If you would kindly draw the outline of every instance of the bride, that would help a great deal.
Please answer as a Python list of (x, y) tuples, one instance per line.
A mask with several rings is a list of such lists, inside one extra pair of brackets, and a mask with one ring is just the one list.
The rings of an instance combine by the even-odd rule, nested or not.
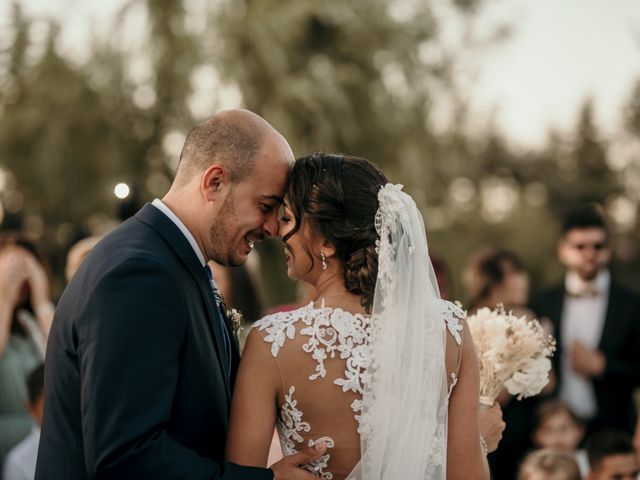
[(454, 304), (441, 300), (429, 258), (423, 220), (413, 200), (368, 161), (354, 157), (319, 153), (299, 159), (292, 168), (280, 226), (289, 277), (314, 285), (318, 299), (300, 309), (270, 315), (258, 321), (248, 337), (235, 387), (227, 449), (228, 460), (243, 465), (265, 467), (273, 431), (276, 425), (285, 456), (315, 444), (326, 443), (327, 453), (307, 467), (317, 478), (338, 480), (417, 479), (489, 479), (485, 445), (479, 430), (479, 387), (477, 359), (463, 312)]

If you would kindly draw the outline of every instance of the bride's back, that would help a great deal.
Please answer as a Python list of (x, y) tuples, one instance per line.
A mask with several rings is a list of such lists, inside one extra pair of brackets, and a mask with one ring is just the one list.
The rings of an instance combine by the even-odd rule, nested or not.
[[(464, 467), (482, 463), (477, 422), (477, 372), (472, 369), (475, 359), (472, 342), (461, 350), (462, 336), (470, 337), (459, 321), (465, 314), (453, 304), (440, 300), (430, 267), (423, 223), (414, 201), (397, 186), (389, 185), (385, 176), (365, 159), (316, 153), (294, 163), (279, 225), (289, 277), (314, 286), (320, 301), (290, 312), (271, 315), (257, 322), (248, 338), (236, 382), (227, 448), (228, 460), (239, 464), (265, 466), (274, 425), (278, 427), (284, 454), (289, 455), (323, 439), (330, 448), (309, 467), (317, 477), (328, 479), (386, 479), (406, 472), (403, 478), (442, 478), (450, 466), (455, 478), (465, 469), (448, 464), (449, 445), (453, 445), (451, 458)], [(456, 413), (453, 424), (447, 421), (447, 405)], [(449, 394), (460, 372), (461, 380), (449, 403)], [(293, 463), (310, 456), (308, 452), (287, 460)], [(374, 312), (373, 320), (360, 312)], [(365, 451), (361, 452), (360, 426)], [(361, 426), (359, 418), (363, 406)]]
[[(360, 459), (360, 436), (358, 432), (358, 419), (363, 390), (368, 379), (367, 374), (370, 359), (369, 352), (369, 337), (371, 329), (371, 320), (368, 316), (322, 306), (317, 308), (310, 304), (297, 310), (270, 315), (257, 322), (252, 337), (258, 336), (268, 349), (268, 353), (263, 348), (263, 355), (270, 355), (274, 360), (281, 382), (277, 395), (277, 426), (283, 453), (289, 455), (324, 439), (329, 446), (327, 454), (313, 464), (314, 472), (321, 478), (339, 480), (345, 478), (353, 469)], [(456, 372), (459, 348), (455, 343), (449, 354), (450, 371)], [(456, 308), (448, 302), (452, 313), (448, 318), (450, 332), (457, 332)]]
[(262, 339), (269, 347), (278, 369), (282, 383), (277, 399), (278, 407), (277, 425), (283, 453), (288, 455), (322, 439), (330, 446), (325, 457), (315, 464), (317, 474), (322, 478), (342, 479), (351, 471), (360, 458), (360, 439), (356, 417), (358, 413), (358, 404), (362, 397), (362, 375), (368, 359), (367, 342), (369, 318), (359, 314), (354, 315), (341, 309), (315, 308), (310, 304), (297, 310), (270, 315), (257, 322), (255, 328)]

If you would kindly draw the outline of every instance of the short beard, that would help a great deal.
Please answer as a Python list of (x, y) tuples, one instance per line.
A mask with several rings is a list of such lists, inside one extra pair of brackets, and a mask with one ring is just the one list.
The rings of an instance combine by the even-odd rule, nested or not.
[(211, 248), (210, 258), (217, 263), (224, 266), (239, 266), (245, 264), (245, 259), (239, 260), (234, 257), (235, 249), (237, 245), (233, 244), (235, 238), (230, 225), (238, 225), (234, 204), (230, 194), (226, 199), (222, 206), (215, 225), (210, 228), (209, 233), (209, 237)]
[(599, 274), (602, 269), (602, 267), (594, 272), (589, 272), (588, 274), (585, 272), (578, 272), (579, 277), (584, 281), (589, 282), (590, 282), (596, 279)]

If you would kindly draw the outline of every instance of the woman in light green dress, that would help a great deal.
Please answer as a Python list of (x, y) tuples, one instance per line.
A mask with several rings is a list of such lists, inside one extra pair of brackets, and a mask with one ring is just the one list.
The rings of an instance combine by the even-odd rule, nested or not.
[(0, 240), (0, 465), (7, 453), (31, 431), (32, 421), (26, 409), (28, 398), (26, 383), (26, 377), (44, 359), (44, 347), (53, 315), (50, 291), (50, 284), (38, 251), (34, 245), (27, 241), (14, 236), (2, 236)]

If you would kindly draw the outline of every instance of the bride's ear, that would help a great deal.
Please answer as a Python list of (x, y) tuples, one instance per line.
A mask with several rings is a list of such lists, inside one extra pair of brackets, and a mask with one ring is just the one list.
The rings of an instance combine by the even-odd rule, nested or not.
[(320, 250), (328, 258), (335, 256), (336, 252), (335, 246), (330, 242), (326, 240), (324, 240), (321, 245)]

